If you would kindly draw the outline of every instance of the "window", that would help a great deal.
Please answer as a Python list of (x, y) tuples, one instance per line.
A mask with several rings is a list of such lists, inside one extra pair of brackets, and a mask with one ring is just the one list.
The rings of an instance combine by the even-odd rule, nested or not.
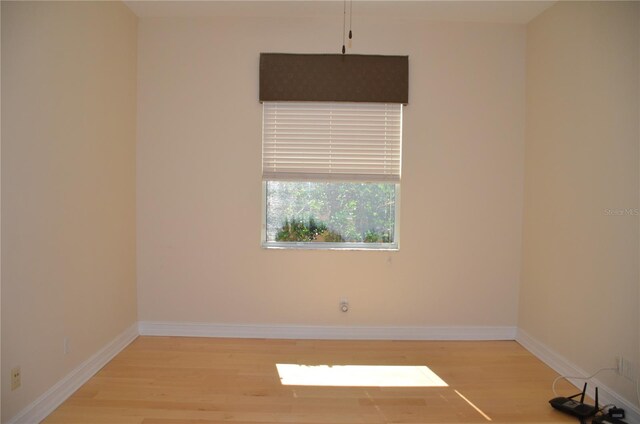
[(263, 246), (281, 248), (384, 249), (398, 249), (398, 214), (400, 191), (402, 123), (402, 105), (379, 103), (285, 102), (263, 102), (263, 181), (264, 199)]

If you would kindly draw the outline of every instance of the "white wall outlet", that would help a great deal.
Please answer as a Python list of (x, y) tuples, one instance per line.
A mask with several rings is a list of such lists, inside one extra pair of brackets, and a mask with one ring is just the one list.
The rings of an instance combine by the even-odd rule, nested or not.
[(349, 302), (347, 298), (342, 298), (339, 305), (340, 309), (341, 312), (345, 313), (349, 311)]
[(636, 364), (625, 357), (621, 353), (615, 357), (616, 366), (616, 370), (617, 374), (622, 376), (632, 381), (636, 381), (636, 378), (638, 378), (638, 372)]
[(632, 381), (635, 381), (637, 377), (637, 369), (635, 364), (631, 361), (623, 356), (619, 356), (618, 373), (622, 376)]
[(63, 340), (63, 351), (65, 355), (69, 354), (70, 352), (70, 343), (68, 338), (66, 336)]
[(18, 389), (21, 385), (21, 370), (19, 366), (18, 366), (11, 369), (11, 389), (12, 391)]

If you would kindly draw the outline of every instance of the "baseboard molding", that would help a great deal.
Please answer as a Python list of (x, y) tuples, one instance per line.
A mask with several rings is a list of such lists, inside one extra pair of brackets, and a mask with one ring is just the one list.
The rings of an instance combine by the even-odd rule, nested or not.
[(138, 325), (134, 324), (101, 349), (96, 353), (73, 370), (41, 396), (8, 421), (7, 424), (29, 424), (38, 423), (43, 420), (50, 414), (72, 394), (94, 375), (116, 355), (120, 352), (138, 336)]
[[(518, 343), (551, 368), (561, 375), (587, 378), (590, 374), (585, 371), (554, 351), (522, 329), (518, 329), (516, 339)], [(593, 383), (588, 388), (588, 394), (592, 399), (595, 394), (595, 385), (599, 390), (600, 405), (613, 404), (624, 409), (626, 413), (626, 417), (625, 421), (631, 423), (640, 423), (640, 410), (637, 406), (621, 396), (596, 378), (589, 380)], [(585, 380), (571, 379), (567, 379), (581, 391)]]
[(245, 338), (292, 339), (357, 340), (514, 340), (516, 336), (516, 327), (460, 327), (456, 326), (448, 327), (396, 327), (318, 326), (264, 325), (219, 324), (140, 321), (138, 329), (140, 335), (153, 336), (216, 337)]

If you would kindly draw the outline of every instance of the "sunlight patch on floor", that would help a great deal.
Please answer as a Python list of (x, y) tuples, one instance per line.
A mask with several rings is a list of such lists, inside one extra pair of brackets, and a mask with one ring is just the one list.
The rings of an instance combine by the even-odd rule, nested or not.
[(448, 384), (426, 366), (396, 366), (364, 365), (309, 365), (287, 364), (276, 364), (282, 385), (313, 386), (338, 386), (361, 387), (448, 387)]

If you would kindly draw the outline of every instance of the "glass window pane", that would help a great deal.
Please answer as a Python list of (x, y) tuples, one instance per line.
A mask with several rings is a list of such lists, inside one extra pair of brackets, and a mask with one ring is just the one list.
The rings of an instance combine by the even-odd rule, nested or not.
[(354, 243), (378, 243), (391, 244), (395, 242), (396, 183), (354, 183), (266, 181), (266, 242), (313, 242)]

